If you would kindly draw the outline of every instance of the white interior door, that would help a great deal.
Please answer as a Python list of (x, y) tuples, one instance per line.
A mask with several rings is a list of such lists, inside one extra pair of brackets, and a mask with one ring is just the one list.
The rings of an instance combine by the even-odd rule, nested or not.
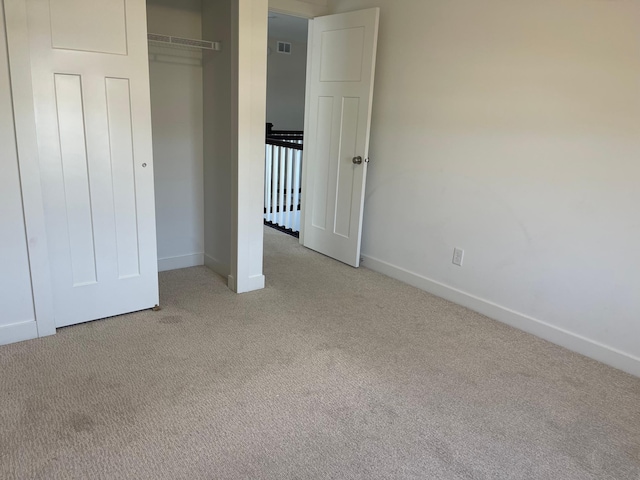
[(355, 267), (359, 267), (362, 223), (368, 156), (370, 124), (379, 18), (379, 8), (315, 18), (310, 22), (305, 129), (303, 208), (303, 226), (300, 239), (303, 245)]
[(26, 2), (38, 148), (53, 289), (55, 324), (59, 327), (152, 307), (158, 303), (158, 290), (148, 65), (146, 31), (146, 6), (144, 0), (6, 0)]

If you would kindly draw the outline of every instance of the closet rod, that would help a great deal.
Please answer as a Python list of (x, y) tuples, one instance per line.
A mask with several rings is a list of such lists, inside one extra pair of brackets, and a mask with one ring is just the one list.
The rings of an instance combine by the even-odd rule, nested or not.
[(221, 50), (221, 42), (213, 42), (205, 40), (191, 39), (161, 34), (149, 33), (147, 34), (148, 40), (151, 43), (163, 44), (164, 46), (186, 48), (192, 48), (217, 51)]

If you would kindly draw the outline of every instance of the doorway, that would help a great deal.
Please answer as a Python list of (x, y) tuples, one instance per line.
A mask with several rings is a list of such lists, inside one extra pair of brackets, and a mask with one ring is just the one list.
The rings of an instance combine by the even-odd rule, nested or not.
[(149, 61), (156, 195), (156, 215), (159, 271), (205, 265), (226, 278), (231, 274), (231, 189), (232, 177), (231, 154), (231, 57), (231, 2), (191, 0), (146, 0), (149, 38)]
[(265, 225), (298, 238), (300, 230), (302, 171), (302, 156), (304, 145), (304, 125), (307, 55), (308, 19), (269, 11), (268, 20), (267, 68), (266, 128), (265, 133), (265, 160), (264, 221)]
[[(305, 102), (303, 144), (304, 155), (300, 193), (286, 173), (290, 163), (295, 172), (296, 162), (290, 162), (289, 157), (274, 159), (267, 146), (266, 188), (272, 187), (272, 196), (265, 195), (265, 215), (275, 213), (278, 220), (290, 218), (289, 209), (298, 207), (289, 199), (293, 194), (301, 198), (299, 239), (303, 245), (355, 267), (359, 266), (366, 178), (369, 160), (369, 142), (378, 30), (380, 9), (371, 9), (315, 17), (308, 25), (307, 67), (305, 74)], [(292, 51), (292, 44), (276, 41), (277, 51), (285, 55)], [(277, 25), (278, 16), (272, 15), (269, 24)], [(273, 56), (273, 42), (269, 48)], [(287, 137), (274, 139), (282, 141)]]
[(169, 2), (165, 0), (147, 0), (147, 28), (150, 35), (149, 48), (149, 70), (155, 186), (156, 220), (159, 271), (202, 265), (204, 261), (204, 216), (203, 151), (203, 59), (205, 50), (171, 43), (165, 38), (194, 40), (202, 38), (201, 0), (184, 0), (180, 2)]

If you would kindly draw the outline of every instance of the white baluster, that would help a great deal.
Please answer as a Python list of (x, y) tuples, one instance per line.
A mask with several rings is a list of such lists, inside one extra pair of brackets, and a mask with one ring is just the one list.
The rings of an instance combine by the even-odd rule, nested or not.
[(285, 204), (285, 222), (284, 226), (287, 228), (292, 228), (292, 224), (291, 220), (292, 200), (293, 178), (293, 158), (294, 150), (290, 148), (287, 148), (286, 163), (286, 181)]
[(273, 146), (267, 144), (265, 147), (265, 184), (264, 193), (265, 197), (264, 204), (266, 211), (265, 216), (265, 220), (271, 221), (271, 190), (272, 186), (271, 182), (272, 170), (272, 154)]
[[(302, 182), (302, 150), (266, 144), (265, 149), (265, 190), (264, 194), (265, 220), (296, 232), (300, 231), (300, 212), (298, 208), (301, 200), (300, 190)], [(303, 145), (303, 141), (291, 139), (291, 143)]]
[(300, 228), (300, 211), (298, 210), (298, 206), (300, 203), (301, 170), (302, 150), (294, 150), (294, 173), (293, 196), (293, 201), (294, 223), (293, 227), (294, 231), (299, 232)]
[(284, 208), (286, 173), (286, 149), (283, 147), (279, 147), (280, 152), (280, 156), (279, 187), (278, 205), (279, 211), (278, 220), (277, 224), (284, 227)]
[(271, 199), (272, 197), (271, 206), (271, 222), (277, 223), (278, 189), (278, 181), (279, 163), (280, 151), (279, 147), (272, 146), (272, 178)]

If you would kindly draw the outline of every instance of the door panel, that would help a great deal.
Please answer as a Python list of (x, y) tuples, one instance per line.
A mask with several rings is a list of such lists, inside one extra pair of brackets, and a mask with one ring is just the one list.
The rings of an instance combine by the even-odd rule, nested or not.
[(51, 38), (53, 48), (127, 55), (127, 46), (125, 0), (110, 1), (94, 0), (50, 0)]
[(27, 0), (31, 62), (39, 153), (48, 241), (53, 281), (55, 322), (58, 327), (148, 308), (158, 304), (157, 266), (146, 29), (146, 6), (144, 0)]
[(129, 79), (106, 78), (107, 112), (108, 116), (109, 134), (114, 195), (114, 206), (118, 264), (118, 276), (121, 279), (140, 275), (138, 235), (137, 229), (138, 221), (136, 209), (135, 172), (134, 164)]
[[(312, 227), (324, 230), (326, 226), (327, 201), (326, 203), (327, 194), (326, 189), (329, 185), (331, 162), (309, 162), (306, 160), (312, 157), (305, 154), (305, 161), (303, 161), (303, 167), (307, 163), (307, 169), (310, 175), (316, 182), (318, 187), (314, 189), (314, 194), (313, 201), (308, 203), (307, 207), (312, 213), (311, 223)], [(310, 149), (313, 144), (315, 148), (313, 158), (329, 158), (331, 145), (333, 122), (333, 97), (319, 97), (316, 117), (315, 142), (307, 142), (306, 149)]]
[(360, 165), (353, 162), (354, 157), (368, 158), (368, 148), (379, 15), (379, 9), (374, 9), (316, 18), (311, 23), (309, 50), (307, 111), (305, 129), (303, 226), (301, 238), (304, 245), (355, 267), (359, 265), (362, 219), (367, 163), (364, 159)]
[[(351, 161), (338, 162), (337, 183), (334, 233), (348, 239), (351, 232), (351, 216), (353, 208), (353, 198), (354, 182), (356, 179), (356, 172)], [(339, 158), (352, 159), (357, 155), (357, 145), (358, 115), (360, 108), (360, 99), (344, 97), (342, 103)]]
[(82, 99), (81, 77), (77, 75), (55, 74), (54, 79), (62, 174), (63, 174), (64, 203), (71, 265), (73, 286), (89, 285), (97, 282), (96, 263), (94, 244), (93, 217), (91, 207), (91, 202), (85, 131), (84, 111)]
[(327, 31), (322, 32), (321, 41), (321, 47), (322, 55), (320, 69), (320, 82), (360, 82), (362, 78), (363, 53), (365, 29), (364, 27), (356, 27), (354, 28), (345, 28)]

